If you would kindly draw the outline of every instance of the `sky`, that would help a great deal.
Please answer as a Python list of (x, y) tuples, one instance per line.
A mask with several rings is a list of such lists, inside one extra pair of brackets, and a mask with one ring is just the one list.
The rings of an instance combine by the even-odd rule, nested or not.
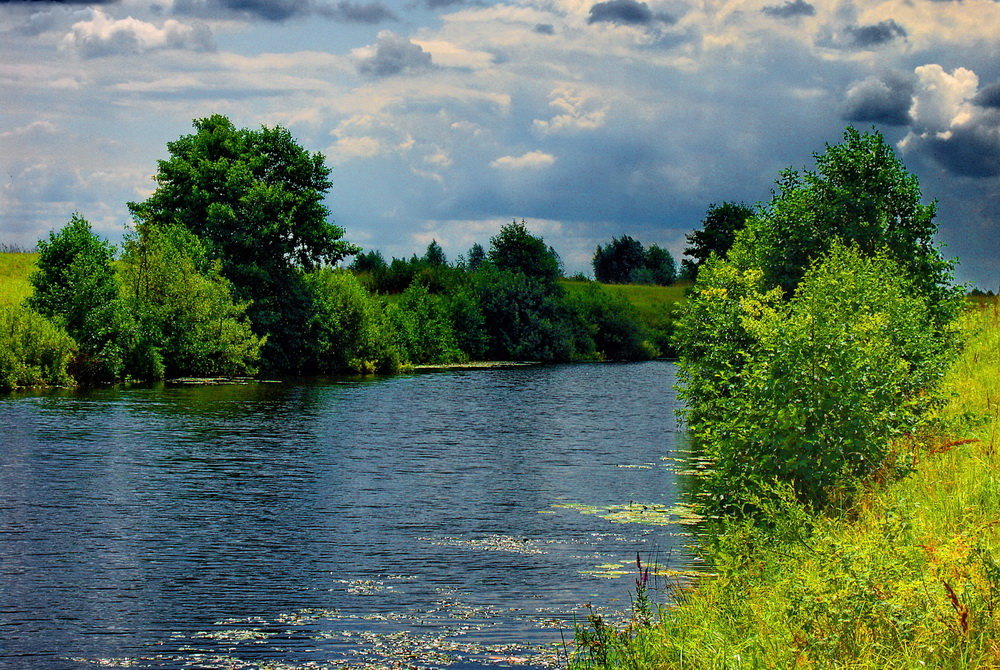
[(168, 142), (193, 131), (192, 120), (220, 112), (242, 127), (285, 125), (304, 148), (323, 153), (334, 172), (327, 206), (348, 240), (391, 257), (420, 253), (435, 238), (452, 260), (478, 242), (485, 245), (503, 224), (522, 219), (560, 253), (568, 273), (590, 273), (594, 247), (625, 234), (680, 254), (711, 203), (767, 201), (780, 169), (812, 167), (812, 155), (841, 140), (846, 126), (882, 132), (920, 183), (926, 201), (938, 200), (939, 239), (946, 257), (959, 259), (957, 279), (1000, 290), (1000, 0), (110, 0), (99, 2), (0, 0), (0, 243), (32, 246), (79, 211), (99, 234), (117, 243), (131, 222), (125, 202), (145, 199)]

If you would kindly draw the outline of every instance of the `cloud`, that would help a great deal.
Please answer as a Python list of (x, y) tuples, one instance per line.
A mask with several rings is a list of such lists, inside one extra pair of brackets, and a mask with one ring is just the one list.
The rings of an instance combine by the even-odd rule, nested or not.
[[(900, 142), (905, 150), (916, 150), (928, 154), (940, 165), (956, 175), (979, 178), (1000, 176), (1000, 111), (990, 107), (983, 107), (975, 102), (982, 93), (978, 91), (978, 76), (971, 70), (959, 67), (949, 73), (936, 63), (915, 68), (917, 78), (910, 114), (912, 120), (909, 134)], [(988, 95), (992, 95), (991, 87), (987, 87)]]
[(358, 70), (361, 74), (378, 78), (407, 73), (416, 73), (434, 68), (431, 54), (415, 43), (390, 31), (380, 31), (375, 44), (355, 51), (354, 55), (358, 60)]
[(116, 20), (95, 7), (91, 19), (75, 23), (63, 40), (64, 45), (89, 58), (121, 54), (138, 54), (161, 49), (190, 49), (198, 51), (205, 51), (215, 49), (211, 32), (204, 24), (187, 24), (171, 19), (164, 22), (162, 27), (130, 17)]
[(381, 0), (373, 0), (369, 2), (354, 2), (350, 0), (339, 0), (335, 2), (328, 2), (324, 0), (173, 0), (173, 13), (206, 17), (228, 17), (235, 16), (248, 20), (261, 20), (273, 22), (284, 22), (290, 19), (311, 16), (318, 16), (344, 23), (374, 24), (398, 19), (395, 13)]
[(1000, 83), (995, 83), (985, 87), (974, 97), (973, 102), (977, 105), (986, 108), (993, 108), (1000, 109)]
[(387, 21), (394, 21), (399, 19), (390, 8), (381, 2), (355, 3), (348, 0), (342, 0), (332, 5), (324, 5), (317, 8), (317, 13), (340, 22), (349, 23), (375, 24)]
[(852, 84), (848, 89), (842, 115), (845, 120), (856, 122), (869, 122), (897, 126), (909, 125), (910, 119), (910, 111), (914, 86), (914, 78), (895, 73), (890, 73), (880, 77), (870, 77)]
[(494, 168), (505, 170), (541, 169), (552, 165), (556, 162), (556, 158), (550, 154), (535, 150), (526, 153), (520, 156), (504, 156), (491, 161), (490, 166)]
[(859, 48), (866, 49), (883, 45), (897, 38), (905, 38), (907, 34), (906, 30), (892, 19), (888, 19), (874, 24), (848, 27), (845, 32), (852, 46)]
[(588, 23), (607, 22), (632, 25), (643, 25), (651, 23), (654, 19), (653, 13), (646, 3), (636, 0), (608, 0), (604, 2), (600, 2), (592, 5), (589, 11)]
[(765, 6), (761, 11), (767, 15), (779, 18), (796, 18), (806, 16), (813, 16), (816, 12), (815, 6), (804, 0), (790, 0), (782, 5), (773, 5)]
[(544, 35), (555, 35), (555, 30), (553, 24), (536, 24), (533, 29), (533, 32)]

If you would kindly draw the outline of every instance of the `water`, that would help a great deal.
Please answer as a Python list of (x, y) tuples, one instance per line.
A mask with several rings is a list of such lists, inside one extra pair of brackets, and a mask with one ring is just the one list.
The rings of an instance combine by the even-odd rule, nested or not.
[(560, 366), (436, 373), (369, 380), (61, 392), (0, 398), (0, 668), (173, 668), (540, 667), (557, 659), (584, 602), (625, 608), (632, 583), (628, 573), (637, 553), (664, 566), (689, 567), (685, 526), (618, 523), (558, 505), (675, 504), (678, 485), (671, 458), (678, 455), (672, 364), (654, 363)]

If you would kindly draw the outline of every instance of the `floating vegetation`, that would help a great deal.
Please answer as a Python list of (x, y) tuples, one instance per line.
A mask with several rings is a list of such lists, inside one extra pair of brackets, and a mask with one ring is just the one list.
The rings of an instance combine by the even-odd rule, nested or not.
[(655, 464), (650, 463), (646, 464), (620, 464), (616, 465), (617, 468), (626, 469), (636, 469), (649, 470), (653, 469), (654, 465)]
[(439, 546), (464, 547), (484, 551), (496, 551), (529, 555), (546, 553), (537, 546), (538, 542), (527, 538), (503, 535), (492, 535), (484, 538), (472, 539), (453, 537), (422, 537), (417, 539), (429, 542), (434, 545)]
[(552, 506), (556, 508), (575, 510), (583, 514), (594, 515), (615, 523), (631, 523), (658, 526), (679, 525), (693, 525), (702, 521), (702, 517), (698, 515), (688, 506), (680, 504), (669, 506), (659, 504), (630, 502), (626, 504), (609, 505), (599, 507), (573, 503), (557, 503)]
[(356, 579), (354, 580), (335, 580), (338, 582), (347, 585), (347, 592), (353, 595), (376, 595), (383, 592), (395, 590), (393, 586), (385, 584), (383, 580), (365, 579)]

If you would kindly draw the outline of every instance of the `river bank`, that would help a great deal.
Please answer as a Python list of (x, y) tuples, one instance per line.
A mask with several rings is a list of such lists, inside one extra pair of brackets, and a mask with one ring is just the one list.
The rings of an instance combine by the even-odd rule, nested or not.
[(789, 502), (772, 509), (773, 526), (767, 533), (749, 524), (732, 523), (712, 546), (702, 548), (716, 572), (693, 588), (672, 592), (675, 602), (661, 609), (650, 625), (637, 625), (598, 636), (599, 644), (583, 645), (576, 658), (577, 667), (697, 668), (828, 667), (876, 669), (925, 667), (982, 668), (1000, 665), (1000, 493), (998, 441), (1000, 430), (1000, 319), (995, 301), (975, 308), (962, 319), (966, 348), (946, 377), (951, 401), (922, 434), (902, 437), (894, 449), (914, 452), (910, 473), (899, 480), (887, 475), (867, 484), (847, 509), (819, 516)]

